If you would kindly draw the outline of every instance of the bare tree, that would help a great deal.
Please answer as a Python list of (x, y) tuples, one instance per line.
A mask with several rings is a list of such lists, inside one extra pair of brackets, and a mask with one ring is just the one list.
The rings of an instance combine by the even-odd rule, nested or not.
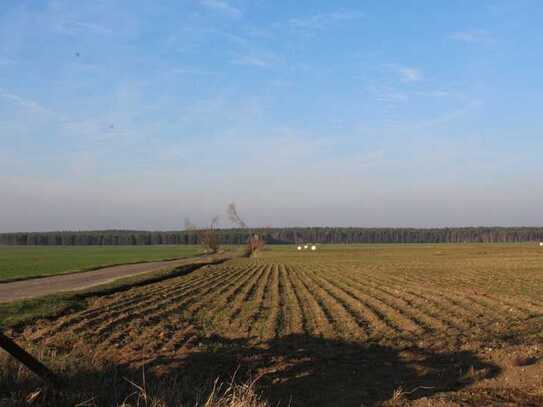
[(230, 203), (227, 208), (227, 214), (228, 218), (231, 222), (237, 226), (242, 229), (248, 229), (248, 227), (246, 223), (242, 220), (237, 211), (237, 209), (235, 203)]
[(250, 254), (251, 254), (264, 247), (265, 241), (259, 235), (255, 233), (249, 228), (244, 220), (240, 216), (237, 210), (235, 203), (230, 203), (227, 208), (227, 215), (229, 220), (238, 227), (242, 229), (246, 229), (249, 235), (248, 242), (248, 250)]
[(211, 221), (209, 227), (205, 228), (198, 228), (191, 222), (189, 218), (185, 218), (185, 230), (194, 231), (197, 235), (199, 243), (201, 244), (206, 252), (215, 253), (219, 250), (220, 246), (219, 241), (219, 237), (217, 232), (217, 228), (219, 221), (219, 216), (215, 216)]

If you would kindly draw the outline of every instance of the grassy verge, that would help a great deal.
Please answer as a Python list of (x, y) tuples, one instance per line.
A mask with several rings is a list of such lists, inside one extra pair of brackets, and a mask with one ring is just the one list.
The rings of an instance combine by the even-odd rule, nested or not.
[(92, 297), (107, 295), (136, 287), (154, 283), (189, 273), (206, 265), (218, 264), (237, 255), (233, 253), (197, 258), (191, 260), (187, 259), (187, 264), (173, 268), (167, 267), (162, 270), (119, 279), (112, 282), (75, 292), (70, 292), (0, 304), (0, 328), (13, 328), (40, 319), (57, 317), (69, 311), (74, 311), (85, 308), (88, 299)]
[[(78, 270), (49, 274), (45, 274), (37, 276), (30, 276), (7, 279), (0, 279), (0, 284), (12, 282), (29, 280), (33, 280), (55, 276), (61, 276), (81, 273), (94, 271), (101, 270), (106, 268), (129, 265), (152, 263), (161, 262), (173, 261), (185, 259), (191, 257), (184, 256), (180, 257), (176, 257), (159, 259), (128, 262), (117, 263), (100, 265), (82, 269)], [(203, 252), (200, 256), (204, 256)]]
[(198, 254), (201, 249), (197, 246), (70, 246), (48, 247), (38, 246), (32, 247), (0, 246), (0, 283), (4, 282), (22, 280), (33, 278), (95, 270), (101, 268), (123, 264), (132, 264), (192, 257)]

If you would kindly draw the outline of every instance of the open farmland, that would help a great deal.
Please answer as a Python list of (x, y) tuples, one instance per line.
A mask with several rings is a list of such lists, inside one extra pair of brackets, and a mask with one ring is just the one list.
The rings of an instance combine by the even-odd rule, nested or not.
[(21, 279), (61, 274), (86, 270), (111, 265), (185, 257), (195, 255), (199, 250), (198, 246), (192, 245), (183, 246), (177, 245), (162, 245), (158, 246), (0, 246), (0, 282)]
[[(85, 392), (77, 397), (103, 397), (105, 405), (116, 402), (98, 374), (110, 368), (137, 377), (145, 367), (147, 377), (162, 378), (183, 377), (182, 384), (194, 390), (216, 377), (229, 378), (235, 371), (237, 380), (255, 379), (265, 399), (295, 406), (376, 405), (432, 405), (493, 404), (501, 401), (525, 405), (541, 405), (543, 338), (543, 249), (528, 245), (398, 245), (390, 246), (323, 246), (316, 252), (297, 252), (291, 247), (281, 247), (259, 253), (257, 257), (235, 259), (220, 265), (205, 267), (185, 276), (91, 300), (85, 310), (38, 323), (15, 332), (20, 342), (39, 351), (52, 366), (85, 383)], [(20, 373), (10, 387), (28, 388), (30, 382)], [(171, 401), (172, 394), (161, 392), (155, 396)], [(193, 402), (193, 395), (184, 394), (182, 399)]]

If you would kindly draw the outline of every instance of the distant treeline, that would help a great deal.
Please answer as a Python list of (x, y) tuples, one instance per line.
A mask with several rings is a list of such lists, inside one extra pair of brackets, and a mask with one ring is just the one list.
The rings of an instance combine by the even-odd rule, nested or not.
[[(451, 243), (476, 242), (510, 242), (543, 241), (543, 227), (482, 227), (419, 229), (411, 228), (380, 228), (302, 227), (300, 228), (267, 228), (252, 230), (264, 237), (268, 244), (280, 244), (304, 242), (325, 243)], [(196, 231), (182, 231), (160, 232), (113, 230), (99, 231), (16, 233), (0, 234), (0, 245), (149, 245), (172, 244), (198, 244), (198, 237)], [(248, 230), (238, 229), (219, 229), (218, 232), (221, 244), (242, 244), (248, 240)]]

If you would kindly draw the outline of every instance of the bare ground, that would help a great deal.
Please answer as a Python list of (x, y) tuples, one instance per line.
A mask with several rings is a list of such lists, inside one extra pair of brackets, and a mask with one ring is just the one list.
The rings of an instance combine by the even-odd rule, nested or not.
[[(7, 334), (32, 351), (73, 383), (69, 401), (54, 405), (73, 405), (93, 397), (98, 405), (122, 405), (111, 394), (131, 394), (126, 378), (139, 383), (169, 383), (168, 390), (158, 392), (165, 406), (194, 405), (193, 389), (202, 389), (216, 378), (255, 382), (268, 405), (317, 406), (543, 406), (543, 302), (539, 294), (543, 279), (540, 253), (503, 259), (503, 249), (495, 248), (495, 254), (466, 252), (456, 260), (455, 247), (445, 249), (450, 260), (413, 247), (410, 258), (367, 256), (357, 258), (351, 254), (342, 258), (340, 252), (298, 256), (271, 252), (255, 258), (239, 258), (164, 281), (89, 300), (84, 309), (67, 313), (57, 318), (38, 321)], [(4, 391), (6, 400), (23, 400), (37, 385), (34, 380), (9, 369), (0, 382), (0, 401)], [(51, 399), (44, 398), (41, 405), (51, 405)]]

